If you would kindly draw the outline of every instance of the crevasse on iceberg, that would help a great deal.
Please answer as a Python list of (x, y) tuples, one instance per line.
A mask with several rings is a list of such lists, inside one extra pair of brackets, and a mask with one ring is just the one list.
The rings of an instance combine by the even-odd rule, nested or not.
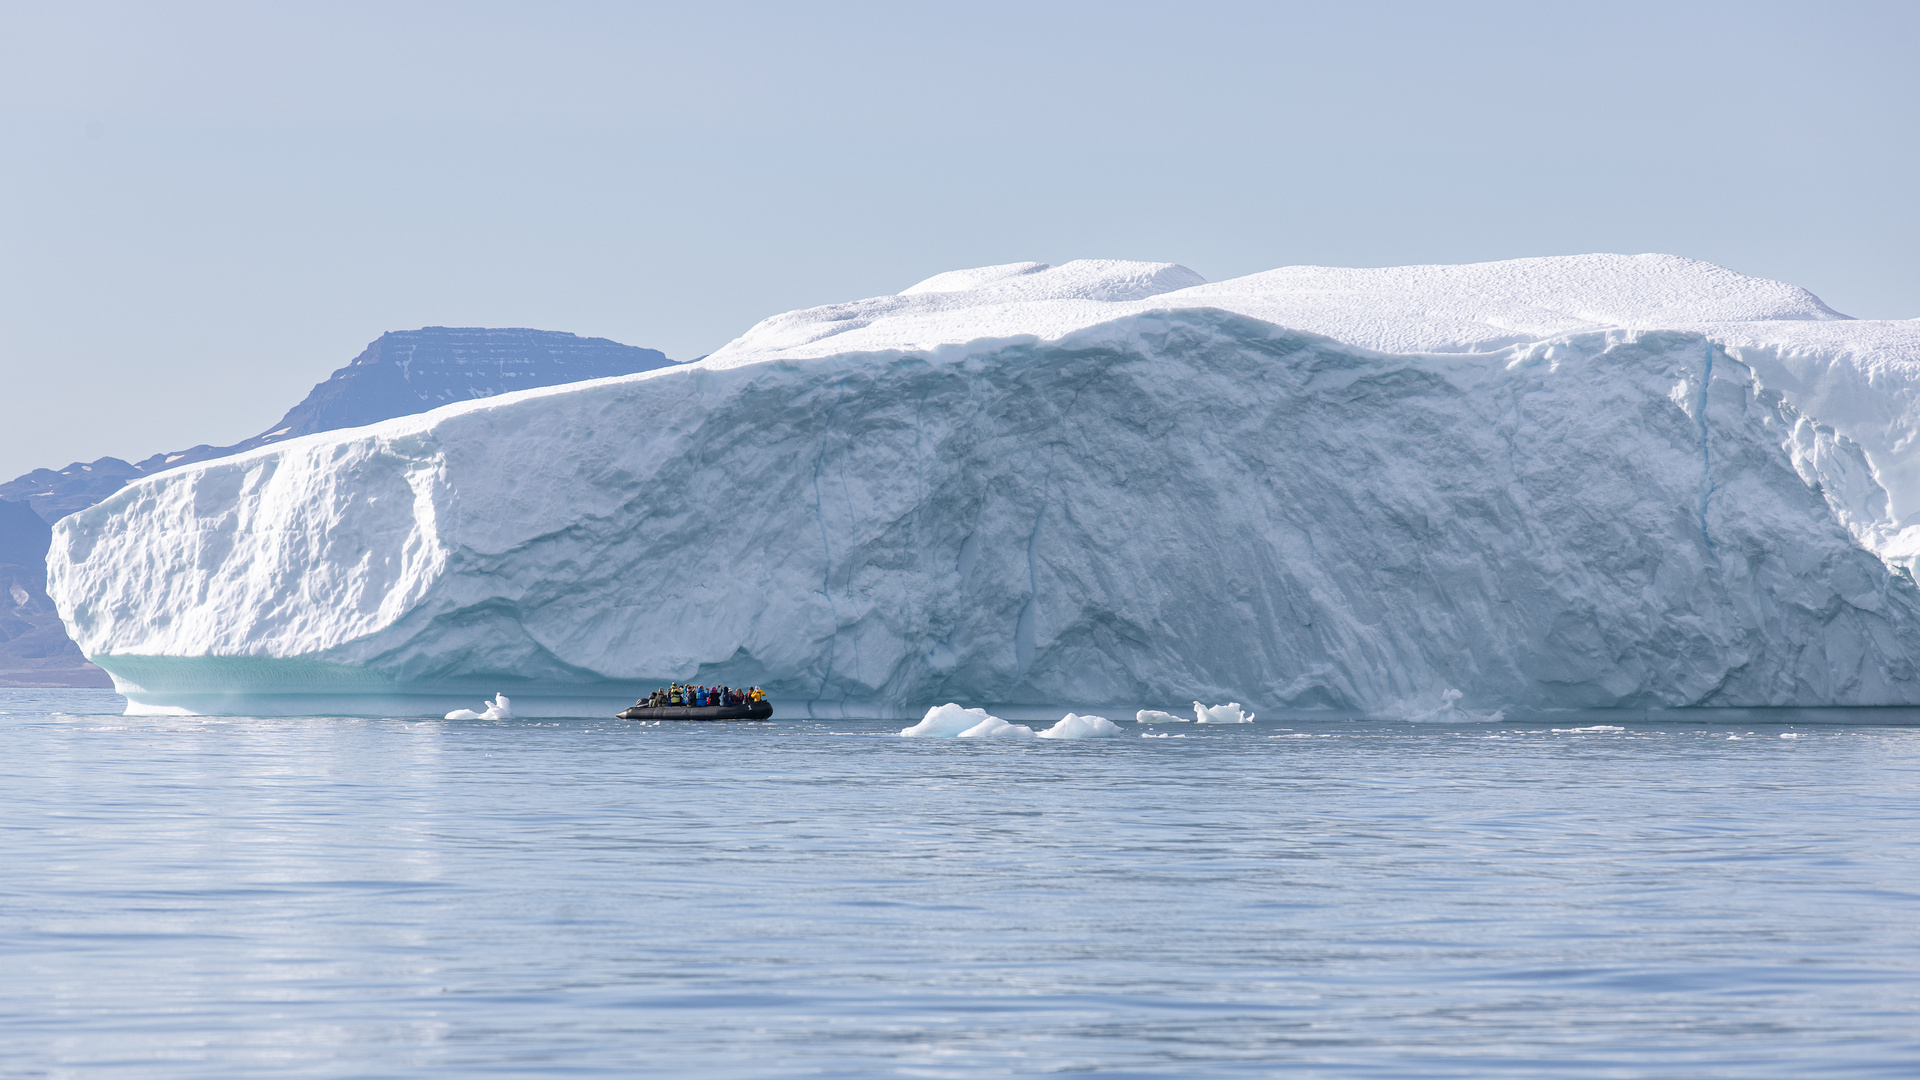
[(1193, 700), (1371, 709), (1459, 687), (1468, 702), (1520, 706), (1919, 704), (1920, 597), (1907, 570), (1920, 544), (1920, 472), (1910, 455), (1920, 324), (1847, 321), (1804, 291), (1670, 256), (1588, 257), (1378, 271), (1294, 268), (1212, 285), (1167, 263), (1020, 264), (943, 275), (900, 295), (777, 316), (697, 365), (514, 394), (298, 441), (144, 480), (60, 524), (49, 560), (51, 590), (74, 637), (140, 708), (377, 711), (507, 689), (521, 714), (596, 712), (667, 680), (763, 685), (787, 707), (903, 714), (943, 701), (1125, 709)]

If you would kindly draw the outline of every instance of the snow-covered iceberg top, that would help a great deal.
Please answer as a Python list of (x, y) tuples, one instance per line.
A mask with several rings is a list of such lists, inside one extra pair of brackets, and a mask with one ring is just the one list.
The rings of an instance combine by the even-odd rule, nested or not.
[[(773, 358), (799, 359), (877, 350), (925, 351), (969, 342), (1029, 337), (1047, 341), (1122, 315), (1167, 308), (1215, 308), (1380, 351), (1403, 352), (1483, 351), (1583, 331), (1616, 328), (1691, 328), (1704, 324), (1851, 321), (1802, 288), (1736, 273), (1713, 264), (1667, 255), (1596, 254), (1475, 264), (1379, 268), (1287, 267), (1212, 284), (1178, 264), (1085, 260), (1065, 264), (1019, 263), (939, 274), (896, 295), (793, 311), (766, 319), (707, 359), (721, 367)], [(1845, 341), (1848, 335), (1828, 333), (1812, 340)], [(1803, 340), (1804, 334), (1790, 331), (1779, 339)]]
[(696, 365), (474, 401), (366, 428), (317, 435), (143, 481), (60, 525), (49, 561), (51, 589), (75, 638), (138, 705), (253, 709), (317, 695), (341, 712), (412, 699), (434, 714), (505, 687), (518, 714), (597, 712), (667, 680), (765, 685), (779, 708), (893, 714), (955, 699), (1122, 714), (1192, 700), (1396, 710), (1452, 692), (1478, 715), (1504, 706), (1920, 703), (1920, 595), (1908, 573), (1919, 547), (1920, 323), (1849, 321), (1803, 290), (1676, 257), (1596, 255), (1452, 267), (1290, 268), (1210, 285), (1173, 263), (1015, 264), (941, 274), (896, 295), (777, 315)]
[(1874, 491), (1849, 481), (1842, 493), (1848, 526), (1874, 551), (1911, 565), (1920, 555), (1920, 455), (1907, 452), (1920, 438), (1920, 320), (1859, 321), (1835, 311), (1803, 287), (1749, 276), (1703, 261), (1663, 254), (1592, 254), (1467, 264), (1369, 268), (1290, 266), (1212, 284), (1178, 264), (1083, 259), (1056, 267), (1034, 261), (943, 273), (891, 296), (798, 310), (767, 318), (705, 360), (714, 367), (870, 352), (941, 353), (970, 346), (1053, 341), (1126, 316), (1165, 310), (1216, 309), (1372, 350), (1396, 353), (1487, 353), (1589, 331), (1671, 330), (1708, 336), (1757, 373), (1765, 387), (1786, 394), (1796, 407), (1861, 448)]
[(771, 359), (809, 359), (851, 352), (919, 350), (989, 338), (1055, 338), (1134, 310), (1138, 303), (1204, 283), (1202, 276), (1176, 264), (1084, 259), (1055, 267), (1037, 261), (940, 273), (895, 295), (793, 311), (766, 319), (702, 361), (710, 367), (729, 367)]

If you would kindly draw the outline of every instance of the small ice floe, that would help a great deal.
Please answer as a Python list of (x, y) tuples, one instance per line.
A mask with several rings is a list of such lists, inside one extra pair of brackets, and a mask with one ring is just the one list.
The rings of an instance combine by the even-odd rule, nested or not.
[(1625, 728), (1621, 726), (1609, 725), (1593, 725), (1589, 726), (1565, 729), (1551, 729), (1552, 733), (1596, 733), (1625, 732)]
[(1183, 733), (1143, 733), (1139, 737), (1147, 739), (1186, 738), (1187, 736)]
[(959, 733), (958, 738), (1035, 739), (1037, 735), (1032, 728), (1025, 725), (1014, 724), (998, 717), (988, 716), (986, 720), (973, 727)]
[(1783, 733), (1779, 735), (1779, 739), (1798, 739), (1802, 737), (1802, 734), (1798, 733)]
[(1065, 717), (1048, 729), (1037, 734), (1039, 738), (1061, 740), (1108, 738), (1117, 737), (1120, 733), (1118, 726), (1103, 717), (1068, 713)]
[(901, 737), (956, 737), (968, 730), (988, 721), (996, 719), (981, 709), (965, 709), (953, 702), (929, 709), (920, 722), (901, 731)]
[(1107, 738), (1119, 735), (1119, 728), (1104, 717), (1069, 714), (1045, 731), (1036, 732), (1029, 726), (1011, 723), (980, 709), (968, 709), (952, 703), (930, 708), (920, 722), (901, 731), (902, 736), (911, 737), (1029, 739), (1042, 738), (1053, 740)]
[(1239, 703), (1232, 702), (1225, 705), (1205, 706), (1198, 700), (1193, 703), (1197, 723), (1230, 724), (1251, 723), (1255, 718), (1253, 713), (1244, 711)]
[(1156, 710), (1141, 710), (1136, 713), (1136, 723), (1143, 724), (1178, 723), (1251, 723), (1255, 715), (1244, 711), (1239, 703), (1233, 702), (1228, 704), (1208, 707), (1196, 700), (1193, 702), (1194, 714), (1192, 718)]
[(483, 702), (484, 711), (478, 712), (466, 709), (457, 709), (445, 715), (446, 720), (502, 720), (513, 719), (510, 701), (506, 695), (497, 693), (495, 699), (489, 702)]

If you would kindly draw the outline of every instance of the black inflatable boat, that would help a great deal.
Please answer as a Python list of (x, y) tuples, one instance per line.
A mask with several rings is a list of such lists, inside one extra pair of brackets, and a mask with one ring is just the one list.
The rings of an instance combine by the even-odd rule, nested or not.
[(657, 706), (636, 705), (616, 714), (616, 718), (634, 720), (709, 721), (742, 720), (760, 721), (771, 719), (773, 711), (771, 703), (765, 700), (749, 704), (714, 706), (691, 706), (679, 705)]

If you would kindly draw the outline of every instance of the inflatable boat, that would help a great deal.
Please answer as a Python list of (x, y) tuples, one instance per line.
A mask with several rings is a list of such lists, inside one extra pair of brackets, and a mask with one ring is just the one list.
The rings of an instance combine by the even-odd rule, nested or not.
[(704, 706), (671, 705), (661, 706), (636, 705), (616, 714), (616, 718), (632, 720), (711, 721), (738, 720), (762, 721), (770, 719), (773, 712), (771, 702), (763, 701), (738, 705)]

